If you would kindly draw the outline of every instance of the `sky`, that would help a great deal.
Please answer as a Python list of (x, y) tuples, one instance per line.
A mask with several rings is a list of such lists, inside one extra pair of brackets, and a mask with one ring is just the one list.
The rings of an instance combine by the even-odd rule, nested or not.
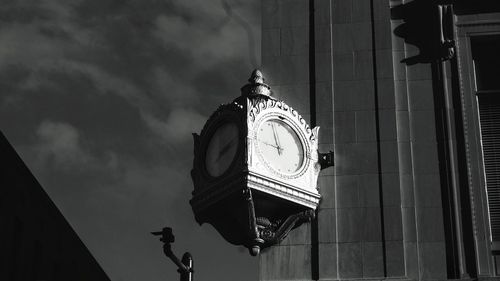
[(179, 257), (187, 250), (194, 256), (196, 280), (231, 280), (250, 281), (258, 279), (258, 258), (251, 257), (246, 249), (229, 244), (209, 225), (198, 226), (188, 203), (193, 187), (189, 174), (193, 158), (192, 132), (200, 132), (204, 123), (219, 104), (229, 102), (237, 96), (254, 68), (260, 65), (260, 0), (98, 0), (2, 0), (0, 6), (0, 128), (108, 275), (113, 281), (133, 281), (179, 280), (176, 268), (162, 253), (161, 242), (149, 233), (165, 226), (172, 226), (176, 240), (172, 248)]

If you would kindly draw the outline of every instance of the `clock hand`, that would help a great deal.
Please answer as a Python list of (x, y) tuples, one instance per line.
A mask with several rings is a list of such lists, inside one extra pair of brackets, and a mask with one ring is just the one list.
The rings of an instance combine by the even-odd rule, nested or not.
[(232, 144), (236, 141), (236, 137), (232, 139), (228, 142), (228, 143), (224, 145), (222, 149), (220, 151), (216, 159), (215, 158), (215, 162), (218, 162), (223, 155), (231, 148)]
[(282, 149), (280, 145), (279, 140), (275, 127), (275, 123), (273, 122), (272, 121), (271, 125), (273, 133), (273, 134), (277, 147), (276, 147), (278, 151), (278, 155), (281, 155), (281, 151)]
[(278, 148), (278, 146), (271, 144), (263, 141), (259, 141), (262, 143), (269, 146), (276, 148)]
[(273, 147), (277, 149), (279, 154), (281, 153), (279, 152), (283, 152), (283, 148), (277, 146), (263, 141), (259, 141), (262, 143), (268, 146), (269, 146)]

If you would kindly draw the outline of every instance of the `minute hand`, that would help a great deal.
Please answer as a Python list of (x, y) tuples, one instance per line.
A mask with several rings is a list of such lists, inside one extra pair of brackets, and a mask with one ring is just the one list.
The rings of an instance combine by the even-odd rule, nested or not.
[(271, 125), (275, 141), (277, 146), (278, 154), (279, 155), (281, 155), (281, 151), (282, 149), (280, 144), (278, 135), (275, 128), (275, 123), (271, 123)]

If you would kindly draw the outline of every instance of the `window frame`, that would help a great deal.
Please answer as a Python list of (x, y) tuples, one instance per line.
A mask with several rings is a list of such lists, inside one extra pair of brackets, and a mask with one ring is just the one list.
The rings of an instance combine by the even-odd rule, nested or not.
[[(478, 275), (488, 275), (494, 272), (494, 257), (500, 249), (500, 243), (493, 244), (491, 231), (484, 165), (479, 114), (479, 107), (477, 98), (479, 93), (476, 89), (475, 71), (472, 56), (472, 38), (477, 36), (500, 35), (500, 14), (477, 14), (457, 16), (456, 24), (456, 50), (459, 74), (461, 107), (464, 136), (468, 183), (461, 186), (469, 189), (472, 220)], [(479, 260), (488, 260), (488, 262), (479, 262)]]

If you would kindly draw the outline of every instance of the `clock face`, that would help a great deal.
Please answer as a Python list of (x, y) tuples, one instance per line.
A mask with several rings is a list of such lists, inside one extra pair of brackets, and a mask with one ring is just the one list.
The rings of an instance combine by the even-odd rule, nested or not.
[(232, 122), (227, 122), (216, 129), (209, 142), (205, 157), (205, 164), (206, 170), (210, 176), (217, 177), (221, 175), (229, 168), (233, 161), (237, 152), (238, 146), (238, 128), (236, 124)]
[(265, 161), (277, 172), (287, 174), (292, 174), (300, 169), (304, 161), (304, 150), (299, 137), (295, 131), (286, 123), (277, 119), (271, 119), (262, 123), (258, 129), (257, 134), (257, 139), (258, 147)]

